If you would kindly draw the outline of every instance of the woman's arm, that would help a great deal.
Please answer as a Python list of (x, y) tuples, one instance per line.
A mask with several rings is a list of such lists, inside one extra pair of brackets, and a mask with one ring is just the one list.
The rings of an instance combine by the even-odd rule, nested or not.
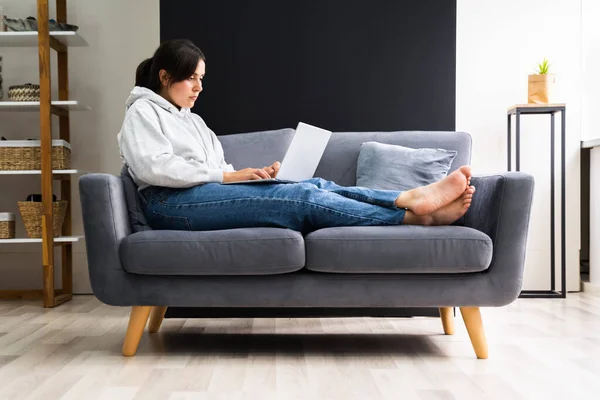
[(200, 119), (210, 134), (213, 145), (213, 148), (217, 156), (219, 163), (219, 165), (223, 171), (232, 172), (236, 172), (233, 166), (225, 161), (223, 148), (217, 136), (204, 122), (200, 117)]
[(187, 160), (174, 154), (172, 145), (162, 132), (156, 112), (150, 107), (143, 104), (136, 104), (128, 111), (119, 136), (119, 143), (125, 161), (139, 179), (151, 185), (169, 187), (191, 187), (201, 183), (223, 181), (223, 171), (219, 169), (210, 169), (202, 162), (195, 160)]
[(254, 168), (247, 168), (237, 171), (233, 167), (233, 166), (225, 161), (223, 148), (215, 133), (202, 121), (210, 133), (214, 150), (218, 158), (220, 167), (224, 170), (223, 175), (223, 182), (231, 182), (249, 180), (253, 180), (270, 178), (275, 176), (266, 170), (266, 167), (262, 169)]

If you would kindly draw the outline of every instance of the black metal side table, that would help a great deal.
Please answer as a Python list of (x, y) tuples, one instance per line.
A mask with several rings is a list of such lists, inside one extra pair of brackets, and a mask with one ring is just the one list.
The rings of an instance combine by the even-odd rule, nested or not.
[[(565, 192), (565, 164), (566, 104), (523, 104), (510, 107), (507, 113), (507, 170), (511, 172), (512, 150), (511, 146), (512, 132), (512, 115), (515, 115), (515, 157), (516, 171), (520, 171), (520, 141), (521, 129), (520, 125), (521, 115), (532, 114), (549, 114), (551, 123), (550, 138), (551, 163), (550, 168), (551, 181), (550, 210), (550, 234), (551, 252), (550, 275), (551, 285), (550, 290), (523, 290), (519, 297), (524, 298), (566, 298), (566, 267), (565, 234)], [(561, 260), (561, 291), (556, 291), (555, 229), (555, 116), (557, 112), (561, 112), (561, 139), (560, 143), (561, 159), (561, 232), (560, 236)]]

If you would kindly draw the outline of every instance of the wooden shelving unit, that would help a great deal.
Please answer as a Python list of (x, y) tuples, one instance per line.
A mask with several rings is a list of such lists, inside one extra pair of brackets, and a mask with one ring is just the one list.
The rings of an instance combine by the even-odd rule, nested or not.
[[(43, 235), (38, 239), (23, 238), (1, 239), (0, 244), (17, 244), (42, 243), (43, 290), (8, 290), (0, 291), (0, 299), (32, 299), (43, 298), (43, 307), (54, 307), (72, 299), (72, 244), (82, 239), (82, 236), (72, 236), (71, 203), (71, 177), (81, 171), (75, 169), (63, 170), (52, 170), (52, 114), (59, 117), (59, 138), (70, 143), (70, 112), (90, 109), (69, 97), (68, 58), (68, 48), (75, 46), (87, 46), (86, 42), (77, 32), (50, 32), (48, 24), (49, 16), (49, 0), (37, 0), (37, 12), (38, 32), (0, 32), (0, 47), (38, 47), (40, 102), (18, 102), (0, 101), (0, 112), (38, 112), (40, 117), (41, 170), (27, 171), (0, 171), (0, 176), (9, 175), (40, 175), (43, 210), (42, 221)], [(54, 238), (52, 232), (52, 210), (53, 180), (60, 180), (60, 199), (69, 201), (62, 229), (61, 237)], [(51, 101), (51, 61), (50, 54), (51, 48), (57, 52), (58, 86), (58, 99)], [(60, 246), (62, 254), (62, 289), (55, 288), (54, 251), (55, 246)], [(67, 23), (67, 13), (66, 0), (56, 0), (56, 21)]]

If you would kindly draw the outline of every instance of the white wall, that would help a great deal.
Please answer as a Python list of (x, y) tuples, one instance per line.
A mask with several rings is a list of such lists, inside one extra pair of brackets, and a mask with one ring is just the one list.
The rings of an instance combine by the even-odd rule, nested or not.
[[(583, 45), (582, 49), (583, 55), (582, 59), (583, 63), (582, 102), (583, 106), (582, 131), (582, 140), (600, 139), (600, 119), (597, 112), (600, 108), (600, 81), (596, 77), (600, 60), (600, 29), (598, 29), (598, 20), (600, 16), (600, 3), (596, 0), (582, 0), (583, 10), (582, 17)], [(589, 253), (590, 285), (586, 285), (586, 290), (600, 287), (600, 253), (598, 248), (594, 245), (600, 237), (600, 209), (598, 203), (600, 196), (600, 147), (594, 147), (590, 153), (590, 170), (589, 183), (590, 187), (589, 222)]]
[[(527, 75), (533, 72), (536, 63), (545, 57), (549, 59), (557, 76), (557, 90), (555, 102), (567, 103), (566, 187), (567, 227), (567, 290), (579, 290), (579, 252), (580, 236), (579, 223), (580, 201), (579, 152), (581, 133), (581, 30), (580, 1), (556, 0), (506, 0), (502, 1), (458, 0), (457, 21), (457, 79), (456, 128), (473, 134), (473, 166), (476, 174), (506, 171), (506, 152), (507, 108), (514, 104), (527, 102)], [(523, 289), (549, 289), (550, 244), (549, 240), (550, 218), (549, 196), (550, 192), (549, 175), (550, 160), (549, 135), (549, 117), (537, 116), (524, 116), (522, 120), (521, 170), (533, 174), (536, 182)], [(557, 289), (560, 284), (559, 255), (557, 247)], [(557, 211), (560, 204), (560, 188), (557, 184), (556, 191)], [(556, 212), (556, 227), (561, 223)], [(557, 162), (560, 156), (557, 145)]]
[(598, 110), (600, 110), (600, 79), (597, 78), (600, 62), (600, 28), (598, 24), (600, 17), (600, 1), (596, 0), (582, 0), (582, 59), (583, 65), (582, 94), (582, 140), (586, 140), (600, 138), (600, 118), (598, 118)]
[[(579, 290), (578, 257), (579, 239), (579, 142), (582, 135), (581, 87), (582, 55), (580, 1), (556, 0), (501, 1), (479, 0), (457, 0), (457, 91), (456, 128), (473, 134), (473, 165), (476, 173), (500, 172), (506, 170), (506, 108), (512, 104), (527, 102), (527, 75), (544, 55), (549, 58), (558, 77), (557, 101), (567, 103), (567, 166), (568, 274), (569, 290)], [(71, 97), (89, 104), (94, 111), (72, 115), (73, 164), (80, 169), (96, 172), (118, 173), (120, 166), (116, 138), (124, 113), (124, 101), (133, 83), (133, 74), (138, 62), (152, 53), (159, 41), (158, 0), (147, 1), (141, 0), (119, 1), (69, 0), (69, 21), (81, 25), (81, 32), (90, 44), (88, 48), (72, 49), (70, 59)], [(548, 284), (549, 253), (548, 154), (548, 122), (544, 118), (531, 116), (523, 120), (522, 169), (536, 176), (536, 190), (529, 242), (524, 286), (528, 289), (546, 289)], [(3, 276), (0, 289), (41, 288), (40, 252), (38, 246), (0, 247), (0, 261)], [(33, 80), (37, 73), (36, 50), (0, 49), (5, 56), (5, 85)], [(24, 138), (38, 135), (38, 119), (33, 115), (1, 115), (0, 134)], [(14, 203), (27, 194), (39, 190), (39, 182), (34, 178), (3, 178), (2, 185), (15, 185), (13, 189), (0, 195), (0, 210), (15, 211)], [(84, 245), (75, 245), (75, 293), (89, 292)], [(35, 15), (35, 6), (20, 0), (2, 0), (6, 14), (21, 17)], [(591, 51), (600, 35), (592, 20), (586, 31), (590, 41), (584, 43), (585, 55), (591, 59), (600, 53)], [(77, 185), (73, 185), (74, 234), (82, 233)], [(590, 113), (584, 116), (585, 127), (597, 126)], [(594, 0), (582, 0), (585, 7), (594, 4)]]
[[(152, 55), (159, 43), (159, 0), (102, 0), (69, 0), (68, 5), (68, 21), (80, 26), (80, 32), (90, 45), (84, 48), (71, 48), (69, 57), (71, 98), (91, 106), (92, 112), (71, 113), (72, 164), (83, 171), (119, 173), (121, 164), (116, 138), (124, 116), (125, 100), (134, 83), (134, 72), (139, 62)], [(1, 245), (0, 250), (0, 289), (41, 289), (42, 281), (40, 245)], [(4, 74), (5, 86), (27, 82), (38, 83), (37, 49), (0, 49), (4, 57)], [(15, 202), (28, 194), (40, 192), (39, 178), (32, 177), (0, 178), (0, 210), (18, 213)], [(1, 113), (0, 118), (0, 134), (13, 139), (32, 137), (39, 137), (39, 119), (36, 114), (11, 114)], [(90, 293), (84, 243), (74, 245), (74, 293)], [(35, 1), (1, 0), (6, 15), (22, 18), (36, 15)], [(73, 203), (73, 234), (83, 234), (78, 193), (77, 178), (72, 183)], [(53, 86), (56, 87), (56, 59), (53, 54)], [(18, 218), (17, 235), (26, 236)], [(55, 2), (51, 1), (50, 17), (55, 17)], [(57, 286), (60, 285), (60, 275), (57, 269)], [(56, 254), (57, 267), (61, 257)], [(55, 138), (59, 134), (55, 128)]]

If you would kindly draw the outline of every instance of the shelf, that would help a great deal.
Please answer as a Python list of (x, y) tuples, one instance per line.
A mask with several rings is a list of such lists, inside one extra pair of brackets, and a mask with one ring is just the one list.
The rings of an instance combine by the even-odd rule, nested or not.
[[(38, 31), (27, 31), (25, 32), (0, 32), (0, 47), (38, 47)], [(64, 45), (68, 47), (85, 47), (89, 44), (77, 32), (67, 31), (50, 31), (50, 36), (56, 39)]]
[(583, 141), (581, 143), (581, 148), (584, 149), (589, 149), (595, 147), (600, 146), (600, 137), (599, 139), (595, 139)]
[(511, 115), (516, 113), (517, 109), (519, 110), (521, 114), (535, 114), (554, 113), (563, 109), (566, 107), (566, 103), (545, 103), (541, 104), (531, 103), (524, 104), (516, 104), (511, 106), (507, 109), (507, 113)]
[[(40, 101), (26, 102), (0, 101), (0, 111), (20, 111), (24, 112), (33, 111), (39, 111), (40, 105)], [(76, 101), (67, 100), (69, 101), (52, 101), (51, 104), (56, 107), (60, 109), (72, 111), (81, 111), (90, 110), (90, 107), (86, 106)]]
[[(42, 238), (15, 238), (13, 239), (0, 239), (0, 244), (16, 244), (37, 243), (42, 243)], [(73, 243), (78, 242), (84, 238), (83, 236), (65, 236), (61, 237), (55, 237), (54, 240), (55, 243)]]
[[(0, 175), (39, 175), (41, 174), (41, 170), (25, 170), (13, 171), (8, 170), (4, 171), (0, 171)], [(68, 169), (70, 170), (54, 170), (52, 171), (54, 175), (79, 174), (81, 171), (73, 169)]]

